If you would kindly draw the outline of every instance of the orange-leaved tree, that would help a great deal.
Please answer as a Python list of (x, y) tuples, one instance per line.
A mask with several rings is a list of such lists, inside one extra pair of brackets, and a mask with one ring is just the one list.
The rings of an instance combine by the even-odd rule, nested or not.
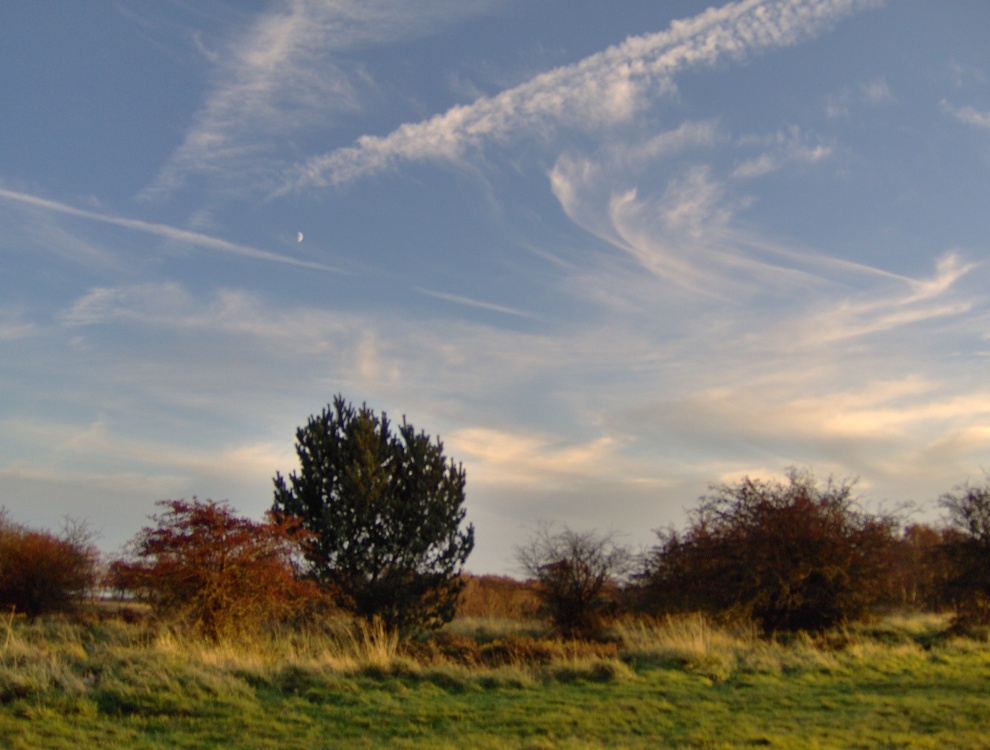
[(262, 524), (236, 515), (227, 504), (194, 499), (160, 501), (166, 512), (153, 516), (154, 526), (143, 529), (131, 542), (129, 559), (113, 562), (109, 578), (115, 588), (131, 592), (152, 605), (157, 614), (213, 639), (257, 631), (266, 626), (293, 618), (321, 600), (319, 588), (299, 575), (296, 564), (300, 543), (307, 534), (292, 517), (270, 518)]
[(45, 614), (70, 612), (95, 584), (97, 576), (97, 552), (85, 525), (68, 523), (65, 531), (60, 535), (45, 531), (31, 529), (9, 521), (5, 510), (0, 509), (0, 607), (22, 613), (32, 618)]

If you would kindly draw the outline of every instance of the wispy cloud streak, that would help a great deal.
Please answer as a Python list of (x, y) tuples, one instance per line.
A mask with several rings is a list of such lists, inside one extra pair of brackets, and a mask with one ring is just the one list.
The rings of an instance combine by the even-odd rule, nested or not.
[(465, 296), (440, 292), (423, 288), (417, 288), (417, 291), (428, 296), (454, 303), (481, 309), (529, 319), (537, 319), (537, 316), (529, 312), (515, 308), (473, 299)]
[(792, 45), (819, 33), (849, 14), (876, 3), (866, 0), (746, 0), (711, 9), (691, 19), (674, 22), (667, 31), (633, 38), (575, 64), (553, 70), (493, 97), (483, 97), (469, 105), (455, 107), (427, 121), (405, 124), (385, 137), (363, 135), (355, 145), (313, 158), (292, 172), (283, 190), (339, 184), (384, 171), (398, 162), (433, 159), (456, 160), (487, 142), (504, 140), (519, 132), (548, 136), (561, 127), (588, 131), (627, 121), (659, 95), (677, 90), (673, 78), (679, 72), (729, 59), (741, 61), (770, 48)]
[(284, 0), (231, 41), (217, 59), (213, 87), (181, 145), (173, 153), (144, 197), (163, 197), (181, 186), (188, 174), (199, 173), (226, 180), (231, 185), (242, 189), (249, 175), (249, 184), (263, 185), (281, 170), (277, 149), (287, 136), (325, 125), (337, 117), (360, 110), (369, 84), (366, 71), (346, 65), (339, 56), (349, 50), (421, 34), (439, 25), (451, 23), (492, 3), (488, 0)]
[(338, 269), (322, 264), (294, 258), (253, 247), (232, 242), (208, 235), (158, 223), (109, 215), (79, 208), (63, 203), (28, 194), (0, 188), (0, 199), (34, 207), (61, 214), (76, 217), (162, 237), (166, 239), (202, 248), (253, 259), (290, 265), (328, 272), (338, 272)]
[(878, 289), (870, 290), (868, 299), (846, 300), (815, 311), (799, 324), (805, 329), (793, 338), (806, 348), (868, 336), (926, 321), (963, 314), (972, 309), (975, 301), (950, 295), (953, 285), (976, 268), (975, 264), (965, 263), (957, 253), (949, 253), (937, 261), (935, 275), (926, 279), (903, 279), (895, 291), (886, 293)]

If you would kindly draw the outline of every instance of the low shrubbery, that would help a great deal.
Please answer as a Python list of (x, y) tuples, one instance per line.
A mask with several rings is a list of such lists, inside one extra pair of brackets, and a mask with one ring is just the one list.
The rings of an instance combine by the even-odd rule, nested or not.
[[(512, 622), (513, 636), (534, 636), (545, 626), (564, 639), (608, 643), (613, 625), (630, 617), (701, 613), (720, 624), (755, 628), (765, 637), (798, 632), (824, 632), (891, 609), (953, 612), (959, 629), (990, 625), (990, 486), (965, 485), (941, 498), (949, 523), (941, 528), (915, 524), (901, 531), (898, 517), (866, 511), (856, 503), (851, 482), (818, 481), (809, 473), (792, 469), (785, 482), (745, 479), (734, 485), (714, 485), (692, 513), (686, 529), (659, 531), (659, 543), (637, 559), (607, 534), (541, 525), (517, 551), (517, 560), (530, 580), (461, 574), (444, 590), (460, 615), (461, 636), (473, 638), (497, 622)], [(274, 627), (316, 628), (341, 600), (331, 582), (318, 576), (304, 556), (313, 554), (314, 531), (304, 529), (300, 519), (283, 513), (259, 523), (239, 516), (227, 505), (193, 499), (161, 502), (165, 510), (133, 540), (126, 558), (113, 562), (103, 582), (148, 605), (160, 621), (218, 641), (263, 633)], [(0, 513), (0, 607), (33, 617), (50, 612), (68, 612), (97, 582), (97, 557), (83, 526), (56, 535), (19, 526)], [(425, 643), (422, 636), (447, 616), (414, 625), (398, 614), (369, 618), (369, 610), (348, 610), (403, 640)], [(429, 647), (452, 654), (460, 646), (440, 640)], [(488, 657), (472, 652), (459, 660), (487, 664)]]
[(288, 518), (259, 523), (237, 516), (227, 505), (193, 499), (192, 503), (180, 500), (162, 502), (167, 511), (153, 518), (155, 525), (144, 529), (132, 542), (130, 558), (113, 562), (108, 580), (113, 587), (127, 592), (150, 604), (160, 618), (214, 639), (257, 631), (290, 620), (324, 603), (322, 592), (315, 584), (297, 575), (298, 538), (306, 533)]
[(855, 505), (850, 483), (817, 482), (812, 475), (791, 470), (787, 483), (746, 479), (736, 485), (716, 486), (702, 501), (685, 532), (663, 532), (640, 577), (643, 607), (656, 612), (703, 612), (733, 621), (754, 622), (768, 637), (779, 631), (822, 631), (863, 616), (887, 597), (891, 550), (895, 543), (897, 523), (892, 517), (866, 513)]
[(517, 548), (517, 561), (536, 584), (536, 591), (543, 604), (542, 610), (559, 633), (568, 638), (593, 638), (599, 635), (607, 617), (615, 611), (616, 590), (631, 566), (631, 556), (625, 548), (615, 543), (612, 535), (592, 531), (577, 532), (567, 528), (557, 530), (546, 523), (533, 533), (528, 542)]
[(11, 522), (5, 511), (0, 510), (0, 609), (22, 613), (32, 618), (45, 614), (71, 612), (96, 584), (98, 554), (84, 526), (69, 523), (61, 535), (29, 528)]
[(524, 582), (505, 576), (484, 575), (482, 576), (462, 575), (463, 585), (457, 604), (457, 613), (459, 619), (470, 618), (521, 620), (530, 620), (538, 617), (540, 606), (540, 598), (537, 584), (533, 582)]

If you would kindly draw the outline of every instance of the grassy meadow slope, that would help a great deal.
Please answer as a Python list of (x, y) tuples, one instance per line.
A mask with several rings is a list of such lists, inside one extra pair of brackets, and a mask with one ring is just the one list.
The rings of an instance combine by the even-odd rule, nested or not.
[(12, 748), (315, 748), (348, 747), (448, 748), (749, 747), (984, 747), (990, 730), (990, 646), (982, 638), (949, 636), (938, 618), (917, 616), (880, 622), (819, 637), (766, 642), (749, 633), (717, 629), (698, 617), (616, 624), (607, 643), (564, 643), (542, 634), (539, 624), (486, 618), (462, 619), (428, 639), (400, 645), (381, 631), (341, 623), (316, 634), (285, 633), (249, 643), (218, 644), (186, 639), (147, 624), (109, 620), (80, 624), (55, 619), (34, 623), (10, 620), (0, 630), (0, 746)]

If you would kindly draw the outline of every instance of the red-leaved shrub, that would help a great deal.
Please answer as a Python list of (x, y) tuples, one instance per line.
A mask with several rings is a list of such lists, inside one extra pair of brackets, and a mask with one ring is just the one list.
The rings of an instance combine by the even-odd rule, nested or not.
[(152, 518), (156, 525), (143, 529), (132, 542), (130, 559), (113, 562), (109, 580), (115, 588), (131, 592), (151, 604), (158, 615), (177, 621), (212, 639), (254, 631), (291, 618), (319, 603), (323, 595), (314, 583), (299, 577), (296, 562), (300, 552), (299, 544), (306, 534), (292, 517), (260, 523), (236, 515), (228, 505), (193, 498), (192, 502), (173, 500), (159, 502), (167, 511)]
[(97, 554), (83, 527), (68, 528), (61, 536), (47, 531), (33, 530), (9, 521), (5, 511), (0, 510), (0, 607), (22, 613), (32, 618), (45, 614), (71, 612), (95, 584), (97, 573)]

